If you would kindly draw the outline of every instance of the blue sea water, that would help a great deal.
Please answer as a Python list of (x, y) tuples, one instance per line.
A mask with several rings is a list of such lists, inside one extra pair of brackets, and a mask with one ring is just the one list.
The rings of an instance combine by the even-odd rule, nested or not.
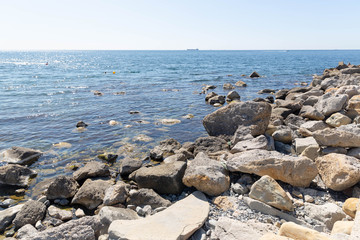
[[(205, 104), (204, 95), (198, 94), (204, 84), (212, 84), (217, 86), (215, 93), (226, 94), (222, 87), (224, 83), (234, 83), (241, 80), (247, 83), (247, 88), (237, 88), (242, 100), (249, 100), (260, 96), (256, 92), (265, 88), (278, 89), (295, 87), (297, 83), (304, 82), (310, 83), (314, 74), (321, 74), (325, 68), (335, 67), (340, 60), (360, 65), (360, 51), (353, 50), (341, 51), (332, 51), (21, 51), (0, 52), (0, 150), (15, 146), (20, 146), (38, 149), (49, 153), (31, 167), (41, 169), (40, 179), (65, 172), (62, 168), (67, 164), (96, 158), (97, 154), (106, 151), (113, 151), (125, 144), (136, 144), (136, 150), (143, 154), (161, 140), (172, 137), (181, 142), (192, 141), (206, 134), (201, 122), (205, 115), (215, 110), (212, 106)], [(169, 126), (161, 124), (159, 120), (164, 118), (179, 119), (181, 123)], [(76, 131), (75, 124), (81, 120), (89, 124), (85, 132)], [(134, 137), (144, 133), (155, 140), (148, 142), (137, 141)], [(73, 144), (71, 148), (63, 149), (54, 148), (53, 143), (66, 142)], [(248, 75), (254, 70), (264, 76), (255, 80), (242, 75)], [(108, 125), (110, 120), (116, 120), (122, 124), (112, 126)], [(185, 114), (194, 114), (194, 119), (184, 119)], [(92, 93), (96, 90), (102, 92), (104, 96), (97, 96)], [(114, 95), (114, 93), (124, 91), (125, 95)], [(129, 111), (139, 111), (139, 114), (129, 114)]]

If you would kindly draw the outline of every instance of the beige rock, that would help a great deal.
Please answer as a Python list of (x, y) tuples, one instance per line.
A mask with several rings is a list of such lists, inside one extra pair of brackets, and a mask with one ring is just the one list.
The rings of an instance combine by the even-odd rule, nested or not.
[(259, 239), (260, 240), (291, 240), (293, 239), (282, 236), (276, 235), (273, 233), (268, 233), (266, 234)]
[(213, 201), (213, 202), (217, 207), (226, 211), (232, 209), (236, 210), (236, 201), (234, 197), (222, 196), (217, 196)]
[(280, 236), (284, 236), (297, 240), (330, 240), (329, 236), (324, 235), (319, 232), (312, 229), (301, 226), (291, 222), (287, 222), (281, 225), (278, 235), (279, 234)]
[(184, 199), (177, 202), (168, 208), (156, 214), (145, 218), (134, 220), (117, 220), (112, 222), (109, 228), (109, 239), (122, 239), (143, 240), (166, 239), (170, 240), (187, 239), (198, 229), (203, 225), (208, 215), (210, 207), (204, 194), (200, 192), (195, 192)]
[(331, 115), (326, 121), (327, 124), (333, 127), (338, 127), (342, 125), (346, 125), (351, 123), (353, 121), (350, 118), (340, 113), (335, 113)]
[(343, 147), (347, 148), (356, 147), (360, 147), (360, 125), (356, 125), (351, 124), (347, 125), (344, 125), (334, 129), (326, 129), (313, 132), (313, 136), (319, 145), (322, 146)]
[(288, 129), (280, 129), (276, 131), (272, 134), (272, 136), (276, 142), (277, 141), (284, 143), (291, 143), (292, 141), (292, 133), (290, 128), (286, 128)]
[(236, 82), (235, 85), (236, 86), (241, 87), (245, 87), (248, 85), (246, 83), (240, 80)]
[(322, 205), (318, 205), (309, 203), (305, 203), (304, 209), (305, 215), (312, 219), (315, 222), (319, 225), (323, 226), (330, 230), (332, 229), (334, 223), (337, 221), (341, 220), (346, 217), (346, 215), (339, 206), (334, 203), (328, 202), (326, 202), (326, 203)]
[(272, 178), (266, 175), (264, 176), (263, 176), (257, 181), (252, 185), (249, 195), (252, 198), (263, 202), (279, 209), (283, 210), (292, 211), (294, 207), (291, 200), (290, 199), (280, 185)]
[(315, 161), (316, 158), (319, 157), (319, 148), (320, 150), (319, 146), (313, 145), (311, 145), (304, 149), (300, 156), (308, 157), (309, 158)]
[[(350, 239), (348, 240), (358, 240), (360, 237), (360, 214), (356, 214), (354, 221), (354, 224), (350, 235)], [(360, 210), (360, 206), (357, 206), (357, 210), (359, 211)]]
[(268, 141), (266, 137), (263, 135), (261, 135), (257, 137), (252, 139), (241, 141), (240, 141), (232, 148), (230, 152), (234, 154), (234, 153), (241, 152), (248, 150), (257, 149), (268, 149), (269, 147)]
[(360, 199), (358, 198), (348, 198), (344, 203), (344, 204), (342, 208), (344, 212), (348, 215), (353, 218), (355, 218), (356, 210), (358, 203), (359, 205)]
[(312, 146), (319, 147), (318, 143), (316, 141), (313, 137), (307, 137), (305, 138), (296, 138), (295, 141), (295, 146), (296, 152), (297, 154), (301, 154), (307, 147)]
[(346, 108), (349, 110), (354, 110), (358, 112), (359, 114), (360, 112), (360, 95), (356, 95), (352, 97), (351, 98), (348, 103)]
[(300, 128), (304, 128), (312, 132), (319, 130), (322, 130), (329, 127), (327, 124), (322, 121), (307, 121), (307, 122), (302, 124), (301, 126), (300, 124)]
[(308, 105), (306, 105), (302, 107), (299, 113), (299, 115), (305, 118), (308, 118), (314, 120), (322, 120), (326, 117), (325, 116), (313, 107)]
[(354, 221), (338, 221), (334, 223), (331, 233), (333, 235), (339, 233), (343, 233), (349, 235), (350, 235), (354, 224)]
[(227, 168), (232, 172), (240, 172), (254, 174), (261, 176), (268, 175), (274, 179), (288, 183), (294, 186), (305, 187), (309, 186), (311, 182), (316, 176), (318, 172), (316, 165), (311, 159), (304, 157), (295, 157), (284, 155), (276, 151), (256, 150), (252, 150), (235, 154), (227, 159)]
[(344, 155), (342, 154), (333, 153), (317, 158), (316, 162), (319, 173), (323, 181), (327, 187), (333, 190), (337, 191), (341, 191), (346, 189), (354, 185), (360, 181), (360, 160), (354, 157)]

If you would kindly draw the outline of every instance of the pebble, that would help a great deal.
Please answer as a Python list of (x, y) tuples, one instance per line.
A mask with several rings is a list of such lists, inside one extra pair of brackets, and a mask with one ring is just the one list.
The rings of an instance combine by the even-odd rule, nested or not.
[(78, 218), (84, 217), (85, 215), (84, 211), (80, 208), (78, 208), (75, 212), (75, 216)]
[(305, 202), (312, 203), (315, 201), (313, 197), (309, 195), (305, 195), (304, 198)]
[(15, 200), (11, 199), (7, 199), (1, 202), (0, 203), (0, 207), (5, 208), (6, 208), (15, 203)]

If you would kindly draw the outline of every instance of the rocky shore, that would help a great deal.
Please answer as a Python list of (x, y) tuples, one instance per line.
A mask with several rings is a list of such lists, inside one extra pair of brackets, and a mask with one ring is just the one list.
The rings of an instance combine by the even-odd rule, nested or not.
[[(0, 152), (0, 188), (10, 192), (0, 202), (0, 231), (4, 239), (38, 240), (43, 239), (103, 240), (128, 239), (155, 239), (228, 240), (243, 239), (280, 240), (284, 239), (309, 240), (347, 240), (360, 239), (360, 212), (358, 215), (360, 191), (360, 66), (340, 63), (336, 68), (326, 69), (321, 76), (314, 76), (311, 85), (279, 90), (265, 89), (261, 92), (270, 96), (243, 103), (231, 82), (222, 87), (230, 92), (225, 97), (215, 94), (216, 86), (205, 86), (202, 93), (206, 94), (205, 102), (220, 108), (203, 118), (203, 124), (209, 136), (199, 138), (193, 142), (180, 143), (174, 139), (166, 139), (149, 151), (148, 158), (143, 161), (128, 157), (118, 160), (116, 155), (101, 156), (103, 161), (94, 160), (73, 171), (71, 175), (61, 176), (39, 183), (43, 192), (38, 198), (18, 203), (10, 196), (23, 193), (37, 174), (31, 167), (32, 162), (41, 161), (42, 152), (17, 146)], [(121, 161), (119, 170), (111, 167), (112, 161)], [(237, 82), (234, 86), (247, 87), (245, 82)], [(86, 128), (85, 123), (78, 127)]]

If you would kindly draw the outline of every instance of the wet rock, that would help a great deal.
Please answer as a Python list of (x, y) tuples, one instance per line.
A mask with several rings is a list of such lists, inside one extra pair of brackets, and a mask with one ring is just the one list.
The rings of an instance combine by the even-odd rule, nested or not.
[(348, 215), (353, 218), (355, 218), (356, 213), (357, 209), (357, 205), (359, 204), (360, 200), (359, 198), (348, 198), (344, 203), (342, 210)]
[(0, 166), (0, 184), (5, 185), (20, 187), (27, 187), (29, 182), (30, 177), (31, 178), (36, 177), (37, 173), (33, 170), (32, 170), (27, 167), (15, 164), (11, 164), (11, 165)]
[(272, 89), (263, 89), (259, 91), (258, 90), (257, 94), (271, 94), (275, 93), (276, 90)]
[(42, 220), (46, 212), (46, 205), (43, 203), (37, 201), (29, 200), (24, 205), (21, 209), (17, 214), (13, 222), (14, 225), (16, 229), (18, 229), (23, 226), (27, 224), (35, 225), (36, 221)]
[(275, 151), (257, 150), (252, 150), (244, 152), (237, 153), (228, 158), (226, 165), (230, 172), (240, 172), (254, 174), (261, 176), (268, 175), (276, 180), (280, 180), (288, 183), (294, 186), (300, 186), (305, 187), (309, 186), (312, 180), (314, 179), (318, 172), (315, 163), (311, 159), (304, 157), (297, 157), (287, 156)]
[(138, 169), (142, 166), (142, 160), (130, 158), (131, 157), (124, 157), (126, 158), (122, 159), (119, 171), (121, 176), (127, 176), (133, 172)]
[(350, 118), (340, 113), (335, 113), (331, 115), (326, 121), (327, 124), (333, 127), (338, 127), (342, 125), (346, 125), (351, 123), (353, 121)]
[(199, 152), (196, 156), (194, 160), (188, 161), (188, 165), (183, 178), (183, 182), (186, 186), (190, 187), (194, 187), (198, 190), (212, 196), (216, 196), (229, 189), (230, 184), (230, 180), (228, 172), (220, 162), (210, 159), (205, 153)]
[(95, 180), (87, 179), (77, 192), (73, 198), (71, 203), (74, 204), (79, 204), (91, 210), (94, 209), (102, 203), (105, 194), (105, 190), (110, 187), (110, 183), (108, 181), (100, 180)]
[(356, 125), (351, 124), (347, 125), (344, 125), (334, 129), (326, 129), (317, 131), (313, 133), (313, 136), (320, 146), (344, 147), (347, 148), (356, 147), (360, 147), (360, 125)]
[(330, 238), (325, 235), (324, 235), (317, 231), (303, 226), (301, 226), (292, 222), (285, 222), (287, 223), (283, 223), (280, 229), (278, 234), (281, 236), (285, 236), (291, 238), (291, 239), (312, 240), (330, 240)]
[(161, 119), (160, 122), (165, 125), (172, 125), (176, 124), (181, 123), (181, 120), (175, 119)]
[(230, 90), (235, 89), (235, 85), (234, 87), (231, 83), (226, 83), (224, 84), (223, 85), (223, 89), (228, 90)]
[(172, 139), (167, 139), (160, 142), (158, 146), (157, 146), (152, 150), (150, 152), (150, 157), (154, 160), (161, 161), (165, 158), (174, 154), (175, 154), (175, 150), (177, 150), (181, 148), (181, 144), (177, 141), (176, 140), (171, 138)]
[(331, 93), (328, 93), (323, 95), (315, 105), (315, 109), (325, 116), (329, 116), (333, 113), (340, 111), (348, 100), (348, 96), (345, 94), (341, 94), (333, 96), (332, 97)]
[(205, 85), (202, 89), (202, 90), (207, 91), (211, 89), (215, 89), (217, 87), (214, 85)]
[(226, 97), (228, 101), (239, 100), (240, 100), (240, 95), (235, 91), (230, 91), (227, 95), (227, 97)]
[(103, 177), (110, 176), (110, 174), (109, 167), (103, 163), (92, 161), (93, 162), (89, 162), (83, 167), (74, 172), (73, 175), (74, 179), (78, 181), (89, 178), (94, 177)]
[(228, 145), (226, 141), (220, 138), (216, 137), (199, 137), (194, 143), (194, 155), (196, 155), (200, 152), (211, 153), (220, 151), (224, 150), (228, 150)]
[(338, 221), (334, 223), (331, 233), (331, 235), (334, 235), (340, 233), (347, 234), (345, 235), (350, 235), (353, 227), (354, 226), (354, 222), (352, 221)]
[[(99, 154), (97, 157), (100, 159), (104, 160), (108, 162), (115, 162), (118, 156), (119, 155), (104, 153), (103, 154)], [(146, 138), (147, 137), (143, 137), (146, 135), (142, 136), (136, 136), (141, 138), (142, 137)]]
[(215, 96), (211, 98), (208, 100), (209, 104), (213, 105), (217, 104), (221, 104), (221, 105), (225, 103), (225, 101), (226, 97), (222, 95), (218, 95), (216, 96)]
[(143, 167), (139, 169), (135, 172), (133, 177), (137, 183), (140, 188), (150, 188), (161, 194), (179, 194), (183, 191), (184, 186), (182, 182), (182, 179), (184, 175), (186, 167), (186, 162), (180, 162), (166, 163), (151, 167)]
[(243, 81), (240, 80), (236, 82), (235, 85), (236, 86), (241, 87), (245, 87), (248, 85)]
[(146, 188), (142, 189), (138, 189), (140, 190), (136, 191), (133, 190), (129, 192), (129, 196), (127, 199), (127, 205), (131, 205), (140, 206), (142, 207), (146, 205), (150, 205), (153, 209), (160, 207), (167, 207), (171, 205), (171, 202), (163, 198), (154, 191), (155, 190), (149, 189), (144, 189)]
[(100, 219), (100, 220), (104, 227), (103, 232), (107, 232), (109, 226), (113, 221), (118, 220), (134, 220), (139, 218), (138, 214), (134, 211), (130, 209), (107, 206), (106, 207), (102, 207), (98, 215)]
[(16, 146), (9, 149), (3, 150), (5, 151), (0, 152), (0, 162), (4, 162), (12, 164), (27, 165), (29, 165), (38, 160), (39, 158), (43, 153), (40, 151), (28, 148), (20, 147), (16, 147)]
[(346, 215), (345, 215), (340, 207), (333, 203), (326, 203), (323, 205), (317, 205), (309, 203), (305, 203), (305, 207), (304, 209), (306, 216), (308, 216), (312, 219), (319, 221), (320, 224), (324, 224), (330, 231), (332, 229), (333, 225), (336, 221), (342, 220)]
[(103, 201), (103, 203), (105, 206), (109, 206), (114, 205), (119, 203), (121, 204), (125, 203), (127, 197), (129, 193), (130, 187), (130, 185), (123, 182), (117, 182), (116, 184), (106, 189)]
[(94, 93), (93, 94), (96, 96), (103, 96), (103, 93), (97, 90), (96, 90), (92, 92)]
[(73, 216), (71, 211), (61, 209), (54, 206), (50, 206), (48, 209), (48, 214), (52, 217), (59, 219), (63, 221), (66, 221), (72, 219)]
[(266, 175), (264, 175), (257, 181), (252, 185), (249, 195), (252, 198), (260, 201), (282, 210), (291, 211), (294, 209), (292, 202), (280, 185), (272, 178)]
[(6, 227), (10, 225), (14, 219), (17, 213), (22, 209), (23, 205), (24, 204), (20, 204), (0, 211), (0, 232), (3, 232), (6, 228)]
[(318, 143), (316, 141), (313, 137), (308, 137), (306, 138), (297, 138), (294, 140), (295, 144), (295, 149), (297, 154), (301, 154), (307, 147), (312, 146), (319, 147)]
[(333, 190), (337, 191), (341, 191), (346, 189), (354, 185), (360, 181), (360, 160), (356, 158), (348, 156), (342, 154), (332, 153), (318, 158), (317, 157), (316, 162), (319, 173), (323, 181), (327, 187)]
[(255, 78), (262, 77), (255, 71), (253, 72), (248, 76), (251, 78)]
[(257, 137), (249, 140), (240, 141), (232, 148), (230, 152), (234, 154), (235, 153), (241, 152), (249, 150), (258, 149), (262, 149), (271, 150), (271, 146), (269, 146), (269, 144), (268, 139), (263, 135), (261, 135)]
[(50, 200), (62, 198), (70, 198), (74, 196), (78, 190), (79, 186), (75, 179), (71, 177), (65, 176), (57, 176), (51, 183), (48, 188), (46, 192), (46, 198)]
[(210, 98), (211, 99), (213, 97), (217, 96), (219, 95), (214, 92), (212, 92), (208, 93), (205, 97), (205, 101), (208, 102)]
[[(139, 229), (141, 232), (141, 240), (160, 239), (187, 239), (198, 229), (203, 225), (209, 213), (209, 205), (205, 196), (205, 195), (199, 192), (195, 192), (184, 199), (177, 202), (168, 208), (154, 215), (144, 218), (136, 220), (117, 220), (111, 223), (109, 230), (109, 239), (139, 239)], [(174, 221), (174, 216), (176, 217), (176, 221)]]
[(324, 114), (323, 114), (319, 111), (313, 107), (308, 105), (304, 105), (301, 109), (299, 113), (300, 116), (311, 119), (312, 120), (323, 120), (325, 118)]
[(250, 102), (235, 102), (223, 107), (208, 115), (203, 119), (203, 124), (206, 130), (210, 136), (214, 136), (225, 135), (232, 136), (235, 132), (239, 126), (249, 127), (254, 135), (259, 135), (264, 134), (269, 122), (271, 113), (271, 106), (266, 103), (257, 103), (249, 101)]
[(85, 122), (81, 121), (79, 121), (76, 125), (77, 128), (86, 128), (88, 126)]

